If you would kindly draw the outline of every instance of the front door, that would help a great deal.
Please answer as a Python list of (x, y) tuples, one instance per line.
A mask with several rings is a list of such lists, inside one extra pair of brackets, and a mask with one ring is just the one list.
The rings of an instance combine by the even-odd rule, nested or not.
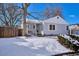
[(41, 24), (36, 24), (36, 29), (37, 35), (41, 35)]

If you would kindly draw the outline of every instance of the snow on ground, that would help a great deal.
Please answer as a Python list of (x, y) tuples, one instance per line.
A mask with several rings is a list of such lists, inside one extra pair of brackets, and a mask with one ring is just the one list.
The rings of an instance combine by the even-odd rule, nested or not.
[(52, 55), (53, 55), (57, 54), (72, 51), (64, 47), (57, 41), (57, 37), (52, 37), (54, 36), (48, 37), (38, 37), (32, 36), (34, 37), (21, 37), (7, 38), (0, 38), (0, 55), (7, 56), (12, 56), (10, 55), (15, 56), (35, 56), (36, 54), (36, 56), (40, 55), (44, 56), (45, 55), (49, 55), (47, 56)]

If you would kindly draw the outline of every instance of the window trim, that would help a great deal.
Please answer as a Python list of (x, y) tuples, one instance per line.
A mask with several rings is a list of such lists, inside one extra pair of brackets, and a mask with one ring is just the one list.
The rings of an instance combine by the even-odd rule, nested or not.
[(66, 26), (66, 30), (69, 30), (69, 26)]
[[(55, 25), (50, 24), (48, 28), (49, 28), (50, 32), (51, 31), (56, 29)], [(51, 27), (52, 25), (52, 29)], [(50, 28), (51, 28), (51, 29), (50, 30)]]

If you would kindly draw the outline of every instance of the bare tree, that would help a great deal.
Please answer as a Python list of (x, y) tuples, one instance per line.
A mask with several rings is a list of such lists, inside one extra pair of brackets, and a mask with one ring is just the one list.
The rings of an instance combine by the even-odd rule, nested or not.
[(62, 11), (62, 8), (58, 6), (52, 7), (52, 6), (47, 4), (47, 8), (45, 9), (43, 13), (44, 13), (44, 18), (47, 19), (55, 16), (59, 16), (63, 17), (62, 14), (61, 9)]
[(61, 8), (60, 7), (56, 7), (52, 8), (51, 7), (47, 7), (44, 12), (44, 18), (47, 19), (55, 16), (59, 16), (63, 18), (62, 11), (61, 13)]
[(14, 27), (18, 25), (18, 27), (21, 21), (19, 20), (22, 18), (23, 14), (24, 13), (20, 12), (20, 10), (21, 8), (17, 6), (15, 6), (7, 7), (5, 10), (5, 8), (2, 4), (2, 8), (0, 10), (0, 19), (1, 25), (5, 26), (9, 26)]

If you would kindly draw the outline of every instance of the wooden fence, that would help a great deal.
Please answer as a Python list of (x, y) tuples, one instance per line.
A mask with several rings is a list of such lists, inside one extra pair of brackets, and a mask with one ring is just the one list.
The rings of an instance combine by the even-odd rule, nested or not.
[(0, 37), (13, 37), (18, 36), (19, 32), (18, 34), (18, 28), (8, 27), (0, 27)]

